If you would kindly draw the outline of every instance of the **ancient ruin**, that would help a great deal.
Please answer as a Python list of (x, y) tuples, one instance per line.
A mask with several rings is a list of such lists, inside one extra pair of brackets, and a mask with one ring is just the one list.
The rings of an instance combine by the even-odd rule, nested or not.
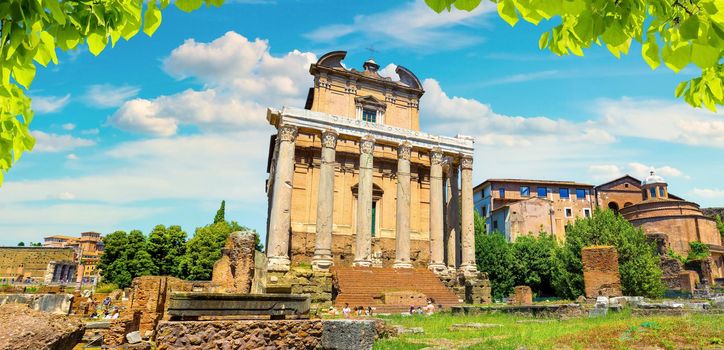
[(595, 298), (601, 296), (609, 297), (622, 295), (618, 263), (618, 254), (616, 248), (612, 246), (593, 246), (591, 247), (584, 247), (581, 252), (583, 268), (583, 275), (585, 294), (587, 298)]

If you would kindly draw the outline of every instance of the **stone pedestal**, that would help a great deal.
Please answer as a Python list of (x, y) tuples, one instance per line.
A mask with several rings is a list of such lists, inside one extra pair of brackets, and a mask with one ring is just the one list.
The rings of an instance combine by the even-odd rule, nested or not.
[(237, 293), (250, 293), (252, 288), (252, 284), (254, 277), (255, 263), (254, 259), (255, 255), (256, 238), (256, 234), (250, 230), (245, 232), (234, 232), (230, 234), (222, 251), (222, 256), (214, 265), (212, 273), (212, 283), (218, 287), (220, 292)]
[(531, 305), (533, 302), (533, 296), (531, 288), (527, 286), (516, 286), (514, 289), (514, 293), (510, 297), (509, 304), (516, 305)]

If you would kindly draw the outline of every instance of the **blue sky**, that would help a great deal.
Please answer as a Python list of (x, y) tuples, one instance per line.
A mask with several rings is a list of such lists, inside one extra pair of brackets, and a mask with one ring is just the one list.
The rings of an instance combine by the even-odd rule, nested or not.
[(34, 151), (23, 156), (0, 188), (0, 245), (39, 240), (48, 235), (138, 229), (148, 233), (155, 224), (179, 224), (189, 233), (211, 221), (222, 198), (227, 201), (227, 217), (264, 233), (266, 202), (264, 190), (268, 138), (274, 130), (264, 122), (266, 107), (301, 106), (312, 82), (307, 66), (329, 50), (347, 50), (346, 67), (358, 67), (371, 55), (393, 79), (395, 63), (411, 69), (424, 83), (426, 93), (421, 102), (421, 123), (423, 130), (446, 135), (465, 134), (476, 137), (475, 183), (494, 177), (507, 177), (573, 180), (598, 184), (627, 173), (641, 177), (653, 166), (669, 181), (671, 192), (706, 206), (724, 206), (724, 161), (724, 115), (692, 108), (672, 96), (677, 83), (698, 73), (693, 66), (676, 75), (664, 67), (652, 72), (640, 57), (640, 47), (634, 44), (630, 55), (617, 59), (601, 47), (587, 51), (586, 57), (558, 57), (537, 48), (538, 37), (550, 24), (534, 26), (521, 22), (512, 29), (498, 17), (492, 5), (485, 3), (475, 11), (434, 14), (420, 1), (229, 1), (221, 8), (204, 9), (188, 14), (172, 9), (164, 12), (163, 23), (152, 39), (141, 35), (93, 57), (87, 50), (61, 54), (59, 65), (40, 70), (30, 90), (37, 116), (31, 127), (38, 141)]

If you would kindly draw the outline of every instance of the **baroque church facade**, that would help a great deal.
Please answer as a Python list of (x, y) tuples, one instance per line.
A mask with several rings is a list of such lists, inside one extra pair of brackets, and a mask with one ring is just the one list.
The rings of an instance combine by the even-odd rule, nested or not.
[(267, 243), (268, 271), (283, 272), (298, 264), (311, 264), (316, 271), (326, 271), (333, 265), (407, 268), (426, 267), (438, 274), (457, 271), (475, 274), (473, 207), (472, 193), (473, 139), (465, 136), (452, 137), (433, 135), (420, 131), (419, 102), (424, 92), (420, 81), (412, 72), (401, 66), (397, 66), (398, 81), (380, 75), (378, 65), (372, 60), (365, 61), (362, 70), (344, 68), (342, 62), (347, 52), (335, 51), (324, 55), (309, 69), (314, 78), (314, 87), (310, 88), (305, 108), (268, 109), (266, 120), (278, 130), (270, 141), (267, 189), (269, 207)]

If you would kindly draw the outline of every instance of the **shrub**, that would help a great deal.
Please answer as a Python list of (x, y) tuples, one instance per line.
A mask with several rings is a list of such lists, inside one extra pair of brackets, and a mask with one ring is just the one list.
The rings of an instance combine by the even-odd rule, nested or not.
[(117, 284), (113, 283), (100, 283), (102, 284), (98, 284), (95, 288), (95, 292), (98, 293), (109, 293), (120, 288)]

